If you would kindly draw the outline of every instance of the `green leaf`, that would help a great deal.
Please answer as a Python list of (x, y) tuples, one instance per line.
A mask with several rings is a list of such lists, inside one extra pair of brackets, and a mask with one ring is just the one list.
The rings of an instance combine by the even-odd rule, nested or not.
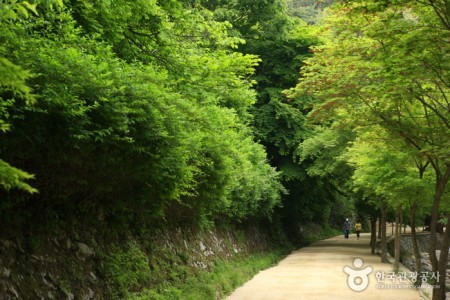
[(15, 168), (11, 166), (7, 163), (0, 159), (0, 185), (4, 190), (8, 191), (11, 189), (17, 189), (25, 191), (29, 193), (36, 193), (39, 192), (24, 181), (26, 180), (32, 179), (35, 177), (19, 169)]
[(31, 4), (27, 1), (24, 1), (20, 3), (27, 8), (27, 9), (31, 11), (37, 16), (38, 16), (38, 13), (36, 9), (37, 5), (38, 4)]

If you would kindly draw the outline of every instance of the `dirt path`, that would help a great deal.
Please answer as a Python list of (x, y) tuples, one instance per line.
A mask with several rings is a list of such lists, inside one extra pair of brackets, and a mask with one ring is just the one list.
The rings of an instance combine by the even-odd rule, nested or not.
[[(318, 300), (325, 299), (329, 300), (340, 299), (350, 300), (357, 299), (371, 300), (375, 299), (386, 300), (390, 299), (401, 300), (408, 300), (421, 299), (419, 292), (408, 287), (411, 283), (395, 281), (387, 277), (392, 274), (392, 266), (388, 264), (381, 264), (379, 255), (371, 255), (369, 245), (369, 234), (363, 234), (358, 241), (353, 233), (348, 241), (342, 236), (318, 242), (294, 252), (276, 266), (261, 272), (230, 295), (226, 300), (289, 300), (293, 299)], [(363, 275), (362, 278), (369, 278), (367, 288), (358, 292), (351, 289), (347, 282), (349, 275), (343, 271), (346, 266), (348, 272), (363, 270), (369, 273), (371, 267), (372, 271), (368, 277)], [(353, 281), (355, 289), (365, 287), (360, 278)], [(354, 261), (358, 258), (362, 260), (363, 265), (357, 268), (359, 261)], [(384, 280), (378, 279), (375, 274), (384, 275)], [(377, 286), (381, 284), (388, 285), (390, 288)]]

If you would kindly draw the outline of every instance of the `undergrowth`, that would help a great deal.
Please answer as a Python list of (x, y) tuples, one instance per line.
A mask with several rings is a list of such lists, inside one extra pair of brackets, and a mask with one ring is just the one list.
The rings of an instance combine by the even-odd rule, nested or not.
[(201, 271), (186, 278), (182, 281), (176, 281), (171, 283), (167, 283), (159, 288), (149, 289), (137, 294), (130, 296), (128, 300), (163, 300), (190, 299), (194, 300), (201, 299), (207, 300), (220, 299), (231, 293), (237, 287), (241, 285), (253, 277), (256, 273), (273, 265), (279, 261), (283, 256), (287, 254), (287, 251), (278, 249), (270, 252), (255, 254), (244, 258), (240, 258), (232, 261), (218, 261), (208, 270)]

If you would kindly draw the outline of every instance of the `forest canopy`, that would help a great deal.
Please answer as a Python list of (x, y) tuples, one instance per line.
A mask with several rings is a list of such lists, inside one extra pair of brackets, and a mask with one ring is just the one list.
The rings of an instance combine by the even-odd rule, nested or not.
[(166, 0), (161, 4), (154, 1), (44, 1), (24, 2), (8, 1), (0, 3), (0, 62), (2, 71), (0, 75), (0, 124), (2, 132), (0, 136), (0, 185), (3, 189), (0, 210), (5, 218), (12, 210), (32, 214), (37, 210), (49, 214), (105, 214), (107, 218), (119, 215), (126, 218), (145, 212), (152, 218), (169, 218), (182, 222), (212, 221), (222, 218), (240, 219), (252, 216), (269, 216), (280, 201), (284, 189), (279, 180), (279, 173), (268, 163), (265, 148), (257, 143), (251, 129), (249, 108), (257, 101), (252, 76), (260, 58), (234, 50), (245, 41), (229, 33), (230, 22), (214, 20), (211, 12), (194, 4)]

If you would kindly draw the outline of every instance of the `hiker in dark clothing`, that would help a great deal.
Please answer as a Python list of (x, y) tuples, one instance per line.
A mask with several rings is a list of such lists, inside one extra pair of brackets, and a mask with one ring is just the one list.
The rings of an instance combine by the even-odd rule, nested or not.
[(346, 239), (350, 238), (349, 237), (349, 234), (351, 226), (349, 222), (348, 218), (347, 218), (344, 223), (344, 234)]

